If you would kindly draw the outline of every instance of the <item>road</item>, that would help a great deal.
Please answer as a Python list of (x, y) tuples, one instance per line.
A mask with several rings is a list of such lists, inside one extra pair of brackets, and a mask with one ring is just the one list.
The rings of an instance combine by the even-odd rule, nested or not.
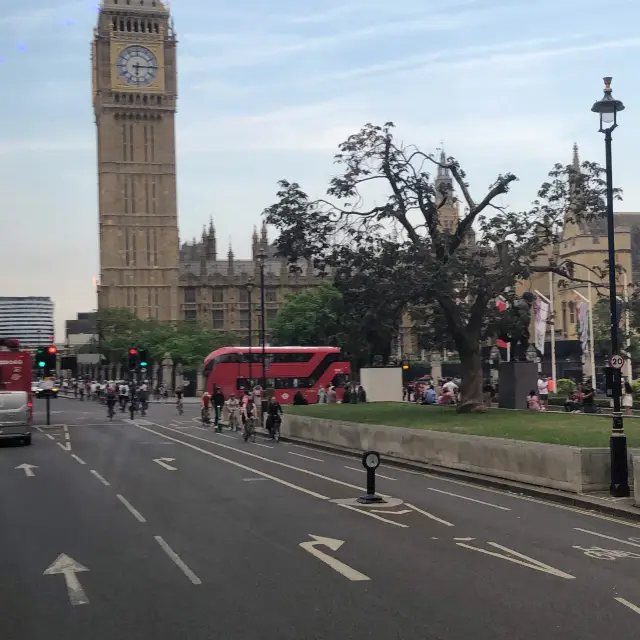
[(196, 406), (186, 406), (184, 416), (177, 416), (173, 405), (152, 404), (148, 417), (131, 421), (120, 415), (107, 422), (105, 408), (92, 402), (61, 398), (52, 402), (52, 426), (43, 427), (43, 404), (36, 403), (39, 424), (32, 447), (0, 447), (0, 546), (0, 607), (3, 640), (121, 639), (125, 640), (296, 639), (464, 640), (601, 638), (636, 639), (640, 622), (640, 526), (600, 514), (385, 465), (378, 469), (377, 487), (388, 503), (364, 508), (349, 501), (364, 493), (365, 474), (359, 459), (263, 438), (248, 444), (229, 432), (215, 434), (199, 425)]

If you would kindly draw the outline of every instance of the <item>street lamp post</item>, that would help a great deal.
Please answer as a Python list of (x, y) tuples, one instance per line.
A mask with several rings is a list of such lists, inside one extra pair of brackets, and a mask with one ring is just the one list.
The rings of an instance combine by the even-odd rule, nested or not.
[[(602, 99), (594, 103), (591, 111), (600, 114), (600, 132), (605, 134), (607, 217), (608, 245), (611, 348), (612, 355), (618, 354), (618, 314), (616, 290), (616, 279), (615, 234), (613, 204), (612, 158), (612, 132), (617, 126), (617, 113), (625, 108), (622, 102), (613, 98), (611, 86), (612, 77), (604, 77), (604, 94)], [(631, 494), (628, 482), (628, 464), (627, 443), (624, 431), (621, 409), (621, 369), (613, 369), (613, 398), (614, 408), (610, 443), (611, 477), (610, 494), (615, 497), (627, 497)]]
[(262, 373), (261, 384), (263, 391), (263, 395), (266, 391), (266, 337), (265, 306), (265, 266), (266, 254), (264, 248), (261, 248), (258, 255), (260, 275), (261, 317), (261, 326), (260, 330), (261, 336), (261, 357)]
[(248, 326), (249, 368), (249, 391), (252, 391), (252, 294), (254, 287), (253, 278), (250, 276), (246, 284), (246, 288), (248, 300)]

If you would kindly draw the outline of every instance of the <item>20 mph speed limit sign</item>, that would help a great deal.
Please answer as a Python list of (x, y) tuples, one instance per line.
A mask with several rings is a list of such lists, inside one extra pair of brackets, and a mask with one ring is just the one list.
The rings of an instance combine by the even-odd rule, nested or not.
[(616, 354), (617, 355), (613, 355), (610, 359), (610, 366), (616, 369), (622, 369), (622, 368), (624, 364), (624, 360), (623, 356)]

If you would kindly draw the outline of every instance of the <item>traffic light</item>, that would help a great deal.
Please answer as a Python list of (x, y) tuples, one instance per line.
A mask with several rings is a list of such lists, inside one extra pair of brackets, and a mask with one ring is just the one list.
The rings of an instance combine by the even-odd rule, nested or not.
[(45, 359), (46, 355), (46, 348), (38, 348), (36, 351), (36, 361), (38, 369), (44, 370), (46, 363)]
[(50, 345), (46, 347), (41, 347), (36, 350), (36, 362), (42, 376), (54, 375), (57, 369), (57, 347)]
[(139, 363), (140, 367), (146, 369), (149, 365), (147, 350), (145, 349), (141, 349), (138, 351), (139, 359)]
[(137, 370), (138, 364), (138, 350), (133, 347), (128, 350), (128, 367), (131, 372)]

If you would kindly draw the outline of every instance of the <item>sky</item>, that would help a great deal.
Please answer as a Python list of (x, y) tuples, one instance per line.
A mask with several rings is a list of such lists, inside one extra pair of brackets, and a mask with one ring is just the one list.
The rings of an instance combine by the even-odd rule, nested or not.
[[(500, 203), (521, 210), (530, 203), (554, 162), (569, 163), (574, 142), (579, 143), (581, 159), (604, 163), (604, 144), (591, 105), (602, 96), (602, 76), (612, 75), (614, 95), (627, 105), (614, 136), (614, 183), (625, 191), (619, 211), (640, 211), (640, 183), (637, 179), (637, 151), (640, 147), (640, 86), (638, 78), (640, 4), (635, 0), (477, 0), (305, 0), (173, 0), (171, 7), (178, 36), (179, 104), (177, 127), (179, 223), (182, 241), (199, 234), (211, 215), (215, 221), (219, 253), (225, 254), (231, 240), (236, 257), (248, 257), (253, 224), (260, 224), (262, 210), (274, 202), (278, 179), (297, 181), (313, 197), (322, 196), (336, 169), (332, 159), (339, 143), (368, 123), (395, 122), (398, 137), (431, 153), (442, 147), (462, 163), (477, 200), (499, 173), (514, 172), (520, 180)], [(64, 340), (64, 321), (97, 307), (93, 279), (99, 275), (95, 127), (91, 102), (90, 42), (97, 17), (97, 0), (0, 0), (0, 295), (49, 295), (56, 305), (56, 340)]]

